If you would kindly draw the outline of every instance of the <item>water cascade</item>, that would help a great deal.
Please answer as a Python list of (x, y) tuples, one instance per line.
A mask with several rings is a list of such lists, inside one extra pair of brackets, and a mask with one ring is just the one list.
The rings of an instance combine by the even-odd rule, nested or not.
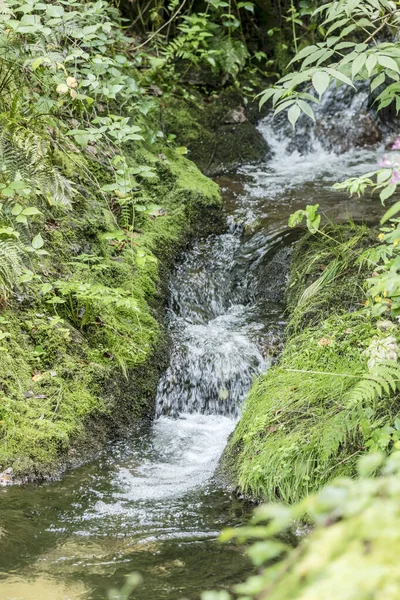
[[(29, 600), (47, 597), (56, 600), (61, 598), (103, 600), (109, 587), (121, 585), (126, 574), (139, 570), (145, 579), (136, 597), (175, 600), (184, 596), (196, 599), (201, 589), (226, 585), (243, 578), (249, 568), (247, 558), (235, 546), (221, 547), (215, 540), (223, 526), (240, 524), (248, 514), (240, 502), (233, 499), (215, 473), (222, 451), (240, 413), (240, 408), (253, 378), (272, 362), (282, 343), (284, 320), (283, 296), (288, 272), (292, 234), (287, 231), (287, 218), (294, 210), (318, 202), (327, 218), (372, 218), (380, 206), (369, 201), (354, 203), (331, 189), (333, 182), (372, 168), (383, 151), (381, 147), (348, 149), (340, 154), (320, 136), (326, 137), (329, 128), (302, 122), (295, 136), (285, 126), (267, 116), (258, 126), (269, 144), (270, 154), (261, 165), (243, 165), (238, 173), (218, 177), (225, 200), (227, 227), (224, 233), (197, 240), (180, 260), (171, 279), (168, 319), (172, 342), (171, 363), (159, 382), (154, 425), (133, 432), (131, 438), (109, 447), (97, 461), (67, 474), (61, 481), (25, 489), (12, 488), (2, 491), (2, 514), (11, 536), (5, 538), (0, 566), (2, 597), (27, 599), (29, 584)], [(352, 99), (346, 120), (359, 113), (366, 99), (362, 91)], [(333, 128), (333, 118), (326, 105), (324, 115)]]

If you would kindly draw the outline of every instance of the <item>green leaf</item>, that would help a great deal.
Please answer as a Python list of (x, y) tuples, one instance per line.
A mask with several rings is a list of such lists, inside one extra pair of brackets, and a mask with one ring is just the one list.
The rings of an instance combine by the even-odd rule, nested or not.
[(31, 206), (33, 207), (29, 207), (25, 208), (22, 212), (22, 215), (28, 216), (39, 215), (41, 214), (41, 211), (35, 207)]
[(274, 116), (283, 110), (287, 108), (295, 103), (295, 101), (294, 99), (290, 99), (290, 100), (283, 101), (282, 103), (278, 105), (274, 112)]
[(384, 452), (377, 452), (375, 453), (367, 454), (361, 457), (358, 462), (357, 466), (358, 472), (360, 477), (368, 477), (372, 474), (383, 464), (385, 457)]
[(321, 218), (321, 217), (322, 216), (318, 215), (312, 219), (307, 219), (307, 227), (311, 234), (312, 233), (313, 234), (317, 232), (319, 229)]
[(385, 79), (385, 74), (386, 73), (382, 72), (376, 76), (371, 83), (371, 92), (373, 91), (382, 84), (384, 83)]
[(314, 88), (320, 97), (321, 97), (328, 87), (330, 82), (330, 75), (324, 71), (318, 71), (313, 75), (312, 79), (312, 83), (314, 87)]
[(48, 283), (46, 283), (41, 286), (41, 292), (44, 296), (45, 295), (50, 292), (53, 288), (52, 284)]
[(301, 111), (298, 105), (296, 104), (295, 104), (289, 109), (288, 114), (288, 119), (291, 124), (292, 124), (294, 130), (297, 121), (300, 115)]
[(36, 71), (46, 59), (45, 57), (37, 57), (32, 63), (32, 67), (33, 71)]
[(352, 66), (352, 77), (354, 80), (357, 75), (362, 69), (363, 68), (367, 58), (365, 54), (361, 54), (357, 56), (357, 58), (353, 61)]
[(32, 247), (36, 250), (38, 250), (43, 247), (44, 243), (43, 239), (40, 233), (33, 238), (32, 243)]
[(326, 50), (325, 48), (321, 48), (323, 49), (319, 49), (311, 54), (304, 60), (302, 65), (301, 70), (304, 70), (306, 66), (307, 66), (315, 62), (324, 54), (325, 54)]
[(335, 51), (348, 48), (353, 47), (356, 45), (354, 42), (350, 42), (344, 41), (346, 42), (341, 42), (336, 45), (335, 47)]
[(340, 38), (345, 37), (350, 33), (356, 29), (356, 25), (355, 24), (351, 24), (346, 27), (340, 32)]
[(392, 70), (397, 72), (398, 73), (400, 72), (399, 67), (397, 63), (394, 59), (384, 55), (381, 55), (377, 57), (377, 59), (379, 64), (384, 67)]
[(330, 36), (328, 35), (337, 29), (340, 28), (342, 28), (347, 22), (348, 24), (348, 18), (344, 18), (334, 22), (329, 28), (326, 33), (326, 36)]
[(25, 283), (29, 282), (33, 280), (34, 276), (33, 272), (25, 272), (19, 279), (19, 283)]
[(17, 216), (22, 212), (23, 208), (19, 203), (16, 203), (13, 207), (11, 213), (13, 216)]
[(46, 7), (47, 16), (52, 17), (62, 17), (64, 14), (64, 9), (62, 6), (58, 5), (53, 5), (51, 4)]
[(260, 98), (259, 105), (260, 108), (273, 96), (276, 90), (273, 88), (269, 88), (260, 94)]
[(297, 225), (301, 224), (306, 214), (305, 211), (300, 209), (301, 210), (298, 210), (294, 213), (290, 215), (288, 222), (288, 226), (292, 228), (297, 226)]
[(398, 187), (394, 184), (390, 184), (383, 188), (383, 189), (380, 194), (380, 199), (382, 203), (383, 205), (385, 201), (385, 200), (389, 198), (396, 191), (396, 187)]
[(400, 211), (400, 201), (398, 201), (388, 209), (384, 215), (381, 220), (381, 224), (385, 223), (387, 221)]
[(289, 65), (293, 63), (293, 62), (297, 62), (304, 59), (306, 57), (311, 54), (319, 48), (315, 45), (310, 45), (312, 46), (307, 46), (298, 52), (296, 55), (289, 64)]
[(352, 15), (351, 14), (358, 5), (360, 4), (361, 0), (349, 0), (345, 6), (345, 11), (348, 17), (349, 16)]
[(366, 60), (366, 63), (365, 63), (368, 74), (369, 78), (370, 77), (378, 61), (377, 60), (376, 56), (372, 55), (369, 55)]
[(298, 105), (305, 114), (314, 121), (315, 121), (315, 118), (314, 113), (310, 105), (306, 102), (300, 99), (298, 99)]
[(255, 543), (251, 546), (247, 552), (252, 561), (255, 566), (262, 566), (266, 562), (277, 557), (288, 550), (289, 550), (289, 546), (280, 541), (276, 540), (269, 540), (267, 541), (260, 541)]
[(251, 2), (239, 2), (238, 5), (238, 9), (243, 8), (248, 11), (254, 13), (254, 4)]
[(378, 172), (377, 177), (377, 184), (379, 185), (391, 178), (392, 174), (392, 169), (388, 168), (387, 169), (383, 169)]
[(355, 87), (354, 86), (351, 80), (345, 75), (339, 71), (330, 67), (326, 67), (326, 71), (336, 79), (353, 87)]

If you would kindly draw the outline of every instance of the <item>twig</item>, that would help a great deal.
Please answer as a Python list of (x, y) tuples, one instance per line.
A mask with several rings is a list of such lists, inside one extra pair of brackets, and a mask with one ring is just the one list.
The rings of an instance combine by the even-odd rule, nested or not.
[(131, 51), (136, 51), (148, 44), (154, 37), (160, 33), (164, 28), (170, 24), (181, 11), (187, 0), (183, 0), (182, 4), (181, 4), (177, 10), (166, 23), (165, 23), (156, 31), (144, 42), (138, 46), (134, 47)]

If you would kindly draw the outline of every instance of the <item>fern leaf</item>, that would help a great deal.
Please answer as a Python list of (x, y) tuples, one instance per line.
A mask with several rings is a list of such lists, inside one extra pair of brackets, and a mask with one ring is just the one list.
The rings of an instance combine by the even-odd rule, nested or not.
[(5, 296), (6, 292), (11, 290), (17, 283), (22, 271), (21, 251), (19, 246), (14, 242), (10, 240), (0, 240), (0, 288)]

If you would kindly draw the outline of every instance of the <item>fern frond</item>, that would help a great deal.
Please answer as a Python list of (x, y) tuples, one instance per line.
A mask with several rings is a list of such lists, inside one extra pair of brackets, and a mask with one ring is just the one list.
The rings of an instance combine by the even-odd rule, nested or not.
[(389, 396), (393, 393), (400, 389), (400, 364), (394, 361), (383, 361), (375, 366), (373, 373), (369, 372), (365, 373), (360, 380), (348, 393), (346, 404), (349, 408), (373, 403), (377, 399), (381, 397), (385, 394)]
[(19, 125), (11, 124), (0, 121), (0, 160), (4, 172), (13, 180), (18, 175), (33, 187), (51, 204), (60, 204), (66, 207), (71, 207), (74, 194), (73, 184), (52, 164), (47, 140)]
[(0, 289), (3, 295), (6, 295), (6, 292), (11, 290), (17, 283), (22, 271), (21, 253), (20, 248), (16, 242), (9, 240), (0, 240)]

